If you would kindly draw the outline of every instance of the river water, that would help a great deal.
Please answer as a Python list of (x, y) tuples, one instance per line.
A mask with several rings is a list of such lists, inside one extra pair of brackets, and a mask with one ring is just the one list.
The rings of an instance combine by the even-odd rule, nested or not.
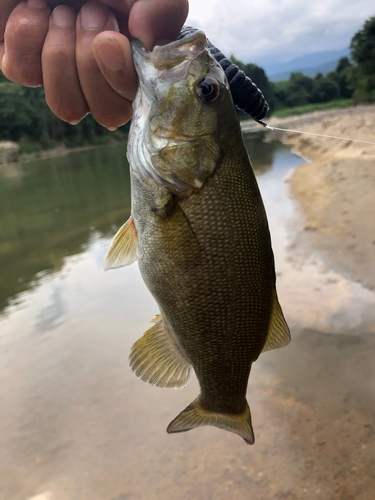
[(158, 309), (139, 275), (137, 264), (104, 274), (102, 264), (112, 237), (130, 214), (130, 190), (124, 146), (93, 149), (33, 162), (0, 167), (0, 500), (151, 500), (232, 499), (281, 500), (308, 499), (371, 500), (375, 486), (374, 409), (375, 372), (373, 368), (375, 349), (375, 294), (327, 268), (320, 253), (296, 244), (296, 234), (303, 234), (303, 218), (288, 194), (288, 175), (302, 160), (279, 142), (245, 139), (267, 209), (275, 254), (279, 296), (287, 320), (291, 327), (293, 342), (287, 348), (262, 355), (253, 368), (248, 391), (256, 439), (255, 445), (248, 448), (238, 436), (211, 427), (171, 436), (164, 431), (169, 422), (197, 396), (199, 386), (194, 378), (183, 392), (156, 388), (137, 380), (126, 362), (131, 345), (145, 332)]

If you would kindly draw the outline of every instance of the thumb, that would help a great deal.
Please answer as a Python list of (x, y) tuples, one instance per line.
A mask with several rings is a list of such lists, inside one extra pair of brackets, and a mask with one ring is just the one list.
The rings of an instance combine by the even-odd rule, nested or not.
[(188, 13), (188, 0), (138, 0), (133, 5), (130, 11), (128, 24), (130, 34), (133, 38), (137, 38), (145, 47), (146, 49), (151, 50), (155, 45), (160, 44), (167, 40), (176, 40), (185, 21)]
[(104, 31), (96, 36), (93, 42), (93, 52), (97, 63), (104, 77), (114, 91), (126, 99), (130, 101), (134, 100), (137, 88), (137, 77), (133, 63), (130, 42), (128, 38), (118, 32), (108, 31)]

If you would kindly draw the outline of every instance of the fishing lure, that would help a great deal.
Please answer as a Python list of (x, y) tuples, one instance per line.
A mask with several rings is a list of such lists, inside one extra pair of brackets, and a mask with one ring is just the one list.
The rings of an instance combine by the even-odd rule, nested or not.
[[(252, 117), (256, 121), (262, 125), (267, 126), (262, 121), (270, 108), (262, 92), (246, 74), (235, 64), (229, 59), (216, 47), (207, 39), (207, 45), (210, 52), (223, 69), (227, 78), (230, 88), (233, 100), (236, 107)], [(184, 26), (181, 31), (178, 39), (181, 39), (198, 31), (197, 29), (190, 26)]]

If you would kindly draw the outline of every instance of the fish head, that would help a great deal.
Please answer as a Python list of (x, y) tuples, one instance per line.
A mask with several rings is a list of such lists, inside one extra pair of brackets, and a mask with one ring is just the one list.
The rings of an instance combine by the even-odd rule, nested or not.
[(133, 39), (132, 46), (133, 58), (139, 81), (137, 96), (133, 105), (134, 109), (128, 149), (129, 162), (134, 173), (145, 182), (152, 182), (159, 187), (164, 187), (181, 196), (187, 196), (200, 189), (219, 163), (223, 146), (224, 130), (233, 129), (233, 125), (238, 123), (225, 73), (209, 52), (206, 38), (203, 32), (197, 32), (185, 38), (164, 46), (156, 46), (152, 52), (145, 49), (139, 41)]

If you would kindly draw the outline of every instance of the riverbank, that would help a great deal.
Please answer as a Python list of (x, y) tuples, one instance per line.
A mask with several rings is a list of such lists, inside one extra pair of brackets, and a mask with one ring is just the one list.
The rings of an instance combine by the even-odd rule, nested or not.
[(0, 165), (17, 161), (18, 160), (18, 156), (19, 148), (18, 144), (11, 141), (0, 141)]
[(122, 142), (118, 140), (103, 144), (91, 144), (82, 146), (70, 147), (66, 147), (63, 143), (57, 146), (49, 149), (36, 151), (31, 153), (19, 153), (19, 144), (12, 142), (0, 142), (0, 164), (8, 164), (18, 162), (26, 162), (35, 160), (59, 157), (73, 153), (109, 146), (121, 146)]
[[(323, 252), (329, 261), (329, 266), (349, 276), (353, 280), (359, 282), (369, 289), (375, 289), (375, 145), (283, 132), (269, 131), (267, 140), (276, 138), (289, 145), (311, 161), (296, 168), (289, 180), (292, 195), (298, 202), (305, 218), (303, 234), (297, 235), (297, 245), (302, 245), (305, 240)], [(339, 110), (322, 111), (282, 119), (274, 118), (269, 121), (270, 126), (367, 141), (375, 142), (375, 105)]]

